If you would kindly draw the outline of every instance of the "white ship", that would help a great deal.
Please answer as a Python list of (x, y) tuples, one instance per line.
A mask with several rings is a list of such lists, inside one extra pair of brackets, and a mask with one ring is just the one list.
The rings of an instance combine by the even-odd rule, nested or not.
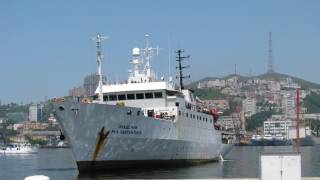
[(4, 155), (9, 154), (29, 154), (38, 153), (38, 147), (34, 146), (29, 145), (31, 144), (25, 143), (21, 144), (17, 143), (12, 143), (14, 144), (8, 144), (7, 146), (3, 147), (0, 148), (0, 154)]
[[(149, 62), (158, 49), (150, 47), (148, 42), (144, 49), (134, 48), (132, 52), (133, 56), (132, 61), (133, 67), (126, 82), (117, 84), (102, 83), (101, 62), (102, 57), (101, 48), (101, 35), (96, 36), (97, 49), (98, 74), (100, 78), (95, 98), (79, 100), (77, 97), (72, 100), (58, 99), (54, 100), (55, 115), (60, 123), (64, 133), (69, 141), (80, 172), (95, 170), (143, 166), (152, 166), (182, 164), (206, 161), (217, 161), (231, 149), (233, 140), (217, 128), (213, 114), (198, 103), (191, 90), (184, 89), (182, 81), (183, 77), (181, 62), (179, 67), (180, 71), (180, 88), (175, 88), (172, 80), (166, 81), (162, 78), (157, 80)], [(179, 54), (180, 60), (184, 58)]]

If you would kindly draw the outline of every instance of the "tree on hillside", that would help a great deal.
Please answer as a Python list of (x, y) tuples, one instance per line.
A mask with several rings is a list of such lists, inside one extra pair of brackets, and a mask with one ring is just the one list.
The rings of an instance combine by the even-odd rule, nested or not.
[(274, 114), (273, 110), (268, 110), (270, 111), (265, 111), (257, 113), (253, 115), (252, 115), (250, 119), (246, 120), (246, 130), (249, 131), (254, 131), (257, 127), (261, 127), (263, 126), (263, 122), (265, 121), (273, 115), (271, 114)]
[(191, 90), (195, 91), (194, 92), (195, 96), (199, 97), (201, 99), (223, 99), (227, 97), (226, 95), (221, 93), (219, 90), (213, 89), (195, 89), (197, 88)]
[(320, 113), (320, 94), (313, 92), (306, 96), (306, 97), (303, 102), (304, 105), (307, 109), (308, 113)]
[(230, 98), (228, 99), (229, 105), (229, 109), (228, 109), (223, 112), (223, 115), (226, 116), (231, 115), (233, 113), (239, 113), (241, 111), (242, 107), (242, 99), (238, 97), (232, 97), (234, 98)]

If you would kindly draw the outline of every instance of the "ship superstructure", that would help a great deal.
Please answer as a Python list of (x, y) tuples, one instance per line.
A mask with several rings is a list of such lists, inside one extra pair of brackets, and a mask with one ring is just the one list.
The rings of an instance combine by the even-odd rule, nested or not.
[[(92, 101), (88, 99), (59, 102), (55, 104), (55, 113), (70, 143), (80, 172), (90, 170), (95, 170), (152, 164), (153, 165), (182, 163), (217, 160), (225, 154), (232, 147), (231, 140), (224, 138), (223, 132), (216, 128), (214, 116), (198, 102), (192, 91), (181, 87), (176, 89), (170, 77), (168, 82), (162, 78), (158, 81), (151, 65), (151, 57), (158, 53), (158, 48), (151, 48), (147, 39), (146, 47), (142, 49), (136, 48), (132, 50), (132, 62), (133, 67), (126, 82), (115, 84), (99, 84), (95, 96)], [(97, 72), (101, 74), (101, 61)]]

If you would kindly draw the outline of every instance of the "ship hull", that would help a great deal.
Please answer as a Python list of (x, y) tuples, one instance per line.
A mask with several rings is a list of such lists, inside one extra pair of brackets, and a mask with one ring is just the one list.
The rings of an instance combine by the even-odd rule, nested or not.
[(56, 112), (56, 116), (61, 125), (64, 132), (69, 141), (80, 172), (108, 169), (124, 168), (142, 166), (155, 166), (197, 163), (197, 162), (216, 161), (230, 150), (233, 145), (227, 144), (222, 144), (221, 135), (220, 131), (210, 130), (204, 130), (197, 128), (192, 132), (183, 134), (182, 132), (187, 132), (189, 129), (183, 126), (179, 127), (179, 123), (174, 122), (171, 120), (163, 120), (146, 117), (140, 113), (140, 109), (128, 107), (120, 107), (103, 104), (85, 104), (77, 102), (64, 102), (55, 106)]
[[(107, 144), (98, 157), (102, 157), (98, 160), (93, 161), (89, 155), (83, 160), (77, 161), (78, 168), (81, 172), (97, 170), (96, 171), (107, 169), (117, 169), (139, 167), (160, 167), (164, 165), (168, 166), (173, 165), (187, 165), (205, 162), (219, 161), (220, 157), (228, 153), (231, 148), (231, 145), (224, 145), (212, 144), (210, 145), (185, 141), (173, 140), (145, 139), (133, 140), (134, 139), (110, 140), (110, 144)], [(117, 141), (120, 143), (115, 143), (111, 141)], [(118, 149), (114, 150), (111, 149)]]

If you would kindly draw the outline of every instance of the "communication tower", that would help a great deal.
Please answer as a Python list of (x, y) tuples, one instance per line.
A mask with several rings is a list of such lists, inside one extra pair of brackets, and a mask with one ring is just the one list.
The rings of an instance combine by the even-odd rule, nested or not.
[(274, 64), (273, 60), (274, 62), (273, 55), (272, 40), (272, 32), (269, 32), (269, 43), (268, 58), (268, 71), (266, 72), (271, 73), (275, 72), (274, 71)]

